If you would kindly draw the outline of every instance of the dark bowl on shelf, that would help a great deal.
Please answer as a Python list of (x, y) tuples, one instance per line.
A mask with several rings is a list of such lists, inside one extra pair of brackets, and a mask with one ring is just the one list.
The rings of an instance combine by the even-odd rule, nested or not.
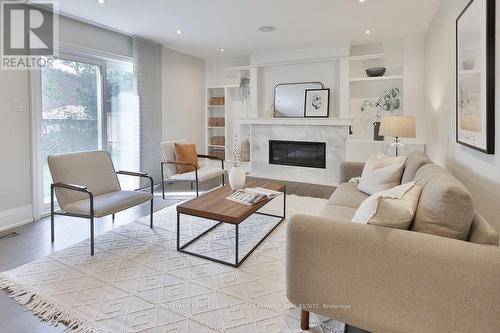
[(368, 77), (378, 77), (383, 76), (386, 72), (386, 68), (382, 67), (373, 67), (375, 68), (370, 68), (366, 69), (366, 73)]

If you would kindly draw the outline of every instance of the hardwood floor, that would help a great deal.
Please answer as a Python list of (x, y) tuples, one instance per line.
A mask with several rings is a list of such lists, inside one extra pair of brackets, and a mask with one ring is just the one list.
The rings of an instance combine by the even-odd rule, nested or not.
[[(87, 239), (89, 235), (89, 220), (61, 216), (57, 216), (55, 224), (55, 243), (50, 243), (50, 218), (46, 217), (39, 221), (16, 228), (0, 234), (0, 271), (6, 271), (25, 264)], [(5, 291), (0, 291), (0, 314), (1, 332), (17, 333), (54, 332), (63, 332), (65, 328), (62, 324), (54, 328), (41, 321), (29, 311), (12, 301)], [(141, 217), (149, 215), (149, 203), (142, 205), (117, 214), (113, 225), (111, 217), (97, 219), (95, 223), (95, 231), (96, 235), (104, 233), (118, 226), (130, 223)], [(154, 209), (157, 211), (193, 197), (189, 184), (183, 183), (167, 185), (167, 200), (162, 199), (160, 188), (155, 189)], [(287, 193), (320, 198), (329, 198), (334, 191), (333, 187), (288, 182), (284, 182), (287, 186)], [(200, 186), (200, 191), (205, 191), (217, 185), (217, 182), (208, 182)], [(13, 232), (17, 232), (17, 236), (7, 236)]]

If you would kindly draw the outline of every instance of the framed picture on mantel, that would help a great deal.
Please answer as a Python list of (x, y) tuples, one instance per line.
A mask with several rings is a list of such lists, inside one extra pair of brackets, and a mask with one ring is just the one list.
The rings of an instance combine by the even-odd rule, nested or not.
[(329, 109), (330, 89), (306, 89), (305, 92), (305, 100), (304, 117), (319, 118), (329, 118)]
[(489, 154), (494, 154), (495, 129), (494, 125), (495, 119), (495, 0), (471, 0), (456, 20), (456, 132), (456, 141), (465, 146)]

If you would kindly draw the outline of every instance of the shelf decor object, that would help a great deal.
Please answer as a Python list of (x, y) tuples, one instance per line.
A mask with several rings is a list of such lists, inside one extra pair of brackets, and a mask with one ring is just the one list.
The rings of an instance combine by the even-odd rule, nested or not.
[(210, 139), (210, 141), (211, 145), (218, 146), (224, 146), (225, 144), (225, 137), (223, 136), (212, 136)]
[[(390, 112), (392, 116), (399, 114), (401, 105), (399, 97), (400, 92), (398, 88), (391, 88), (393, 89), (386, 90), (384, 95), (379, 98), (380, 99), (369, 101), (371, 100), (365, 100), (361, 107), (361, 112), (364, 112), (368, 110), (374, 110), (376, 113), (376, 117), (380, 119), (384, 116), (385, 112)], [(379, 134), (374, 132), (374, 138)], [(374, 128), (376, 131), (377, 127), (374, 123)]]
[(274, 118), (304, 118), (305, 98), (305, 91), (309, 89), (323, 89), (323, 85), (319, 82), (304, 82), (300, 83), (293, 83), (279, 84), (275, 87), (274, 98)]
[(374, 141), (384, 141), (384, 136), (380, 135), (380, 130), (381, 122), (379, 121), (373, 123), (374, 129)]
[(240, 99), (242, 104), (248, 104), (250, 96), (250, 79), (246, 77), (241, 77), (240, 81), (239, 90)]
[(225, 118), (221, 117), (210, 117), (208, 120), (208, 126), (213, 127), (224, 127), (225, 125)]
[(389, 145), (387, 152), (392, 153), (397, 157), (405, 154), (405, 148), (404, 144), (400, 142), (400, 138), (416, 138), (416, 133), (415, 118), (412, 116), (384, 116), (381, 122), (380, 135), (392, 137), (394, 138), (394, 142)]
[(330, 89), (305, 89), (305, 98), (304, 117), (309, 118), (329, 118), (329, 109)]
[(488, 154), (494, 154), (495, 150), (494, 144), (495, 138), (495, 48), (495, 0), (471, 0), (456, 20), (456, 114), (456, 139), (457, 143)]
[(211, 97), (209, 100), (209, 106), (224, 106), (225, 102), (225, 97)]
[(366, 69), (366, 73), (368, 77), (379, 77), (383, 76), (386, 72), (386, 68), (384, 67), (372, 67), (374, 68), (370, 68)]

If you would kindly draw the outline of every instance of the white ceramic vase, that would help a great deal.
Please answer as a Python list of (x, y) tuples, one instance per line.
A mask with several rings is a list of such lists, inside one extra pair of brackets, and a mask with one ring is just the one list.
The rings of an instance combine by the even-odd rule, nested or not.
[(245, 171), (242, 167), (236, 166), (232, 168), (231, 168), (229, 172), (229, 182), (232, 189), (232, 190), (236, 190), (243, 189), (245, 185), (246, 177), (246, 173)]

